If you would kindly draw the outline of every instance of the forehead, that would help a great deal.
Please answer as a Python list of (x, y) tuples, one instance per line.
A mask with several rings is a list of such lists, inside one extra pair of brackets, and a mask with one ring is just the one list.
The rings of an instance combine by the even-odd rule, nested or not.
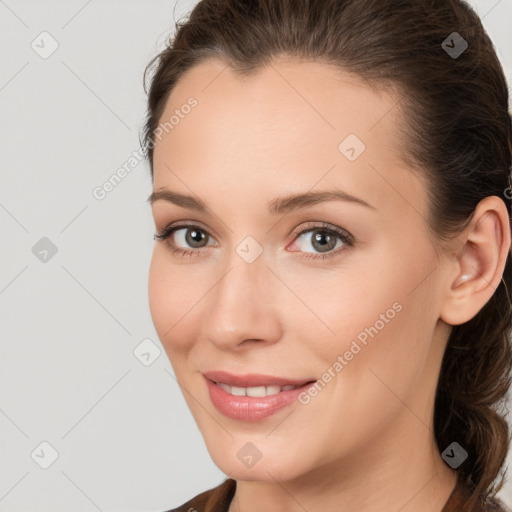
[[(175, 135), (186, 130), (186, 125), (196, 125), (198, 120), (205, 129), (210, 128), (215, 132), (233, 135), (238, 134), (240, 128), (244, 128), (243, 134), (250, 132), (253, 136), (269, 134), (268, 141), (273, 140), (274, 132), (280, 131), (282, 135), (300, 133), (298, 125), (308, 124), (310, 136), (332, 135), (335, 131), (339, 137), (345, 132), (358, 133), (362, 138), (379, 123), (382, 129), (373, 132), (377, 137), (381, 131), (391, 136), (389, 129), (396, 122), (397, 114), (388, 116), (397, 102), (397, 98), (389, 91), (370, 86), (359, 77), (338, 67), (312, 61), (299, 61), (295, 59), (281, 57), (248, 76), (236, 74), (232, 68), (218, 60), (210, 59), (188, 70), (179, 80), (169, 96), (161, 121), (169, 120), (176, 111), (180, 111), (191, 97), (197, 98), (198, 108), (194, 109), (192, 120), (172, 130)], [(207, 122), (213, 118), (218, 122), (213, 125)]]
[[(154, 189), (169, 187), (187, 192), (178, 178), (184, 178), (195, 193), (205, 198), (210, 190), (231, 195), (235, 189), (250, 186), (253, 192), (272, 196), (279, 191), (285, 193), (303, 192), (318, 183), (318, 188), (341, 184), (351, 193), (360, 193), (373, 205), (392, 198), (396, 201), (400, 191), (418, 204), (424, 201), (424, 190), (414, 174), (401, 162), (397, 128), (401, 119), (397, 104), (398, 97), (387, 90), (371, 87), (360, 78), (339, 68), (322, 63), (280, 58), (250, 76), (238, 76), (225, 64), (217, 60), (208, 60), (194, 67), (182, 76), (170, 95), (159, 123), (164, 123), (174, 116), (175, 121), (170, 129), (164, 131), (154, 150)], [(193, 108), (184, 108), (193, 97), (197, 103)]]

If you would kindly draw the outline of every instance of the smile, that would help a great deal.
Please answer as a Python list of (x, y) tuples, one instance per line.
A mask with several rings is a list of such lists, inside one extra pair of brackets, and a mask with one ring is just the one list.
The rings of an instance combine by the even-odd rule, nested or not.
[(230, 385), (220, 382), (215, 382), (205, 377), (206, 384), (210, 399), (213, 405), (220, 413), (229, 418), (246, 422), (256, 422), (272, 416), (297, 401), (300, 394), (316, 383), (316, 381), (311, 381), (301, 384), (293, 385), (289, 384), (281, 385), (274, 384), (243, 387)]

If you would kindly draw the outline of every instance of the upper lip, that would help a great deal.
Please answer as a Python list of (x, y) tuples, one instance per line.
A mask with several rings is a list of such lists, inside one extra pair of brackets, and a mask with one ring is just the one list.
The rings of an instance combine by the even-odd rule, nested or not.
[(283, 386), (288, 385), (299, 386), (317, 380), (313, 378), (301, 379), (284, 378), (270, 375), (256, 374), (234, 375), (224, 371), (210, 371), (208, 372), (203, 372), (203, 375), (210, 380), (214, 382), (220, 382), (231, 386), (242, 387), (250, 387), (276, 385)]

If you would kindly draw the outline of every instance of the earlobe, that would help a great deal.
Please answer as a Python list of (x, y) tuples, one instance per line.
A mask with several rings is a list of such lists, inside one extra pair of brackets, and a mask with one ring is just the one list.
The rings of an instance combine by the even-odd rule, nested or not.
[(445, 322), (451, 325), (458, 325), (469, 321), (477, 314), (493, 295), (501, 280), (510, 248), (511, 239), (509, 214), (504, 203), (498, 196), (489, 196), (480, 201), (477, 206), (472, 220), (458, 239), (463, 241), (456, 260), (445, 261), (450, 268), (447, 281), (447, 290), (440, 317)]

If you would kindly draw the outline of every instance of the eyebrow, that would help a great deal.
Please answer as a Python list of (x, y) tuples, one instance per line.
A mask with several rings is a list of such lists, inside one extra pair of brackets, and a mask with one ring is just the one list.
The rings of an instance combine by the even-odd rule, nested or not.
[[(365, 201), (346, 192), (338, 189), (334, 190), (300, 193), (273, 199), (267, 205), (268, 210), (271, 215), (283, 214), (327, 201), (339, 200), (358, 204), (376, 210), (376, 208)], [(169, 202), (181, 207), (206, 213), (208, 209), (205, 203), (198, 198), (165, 189), (151, 192), (147, 200), (151, 205), (157, 201), (162, 200)]]

